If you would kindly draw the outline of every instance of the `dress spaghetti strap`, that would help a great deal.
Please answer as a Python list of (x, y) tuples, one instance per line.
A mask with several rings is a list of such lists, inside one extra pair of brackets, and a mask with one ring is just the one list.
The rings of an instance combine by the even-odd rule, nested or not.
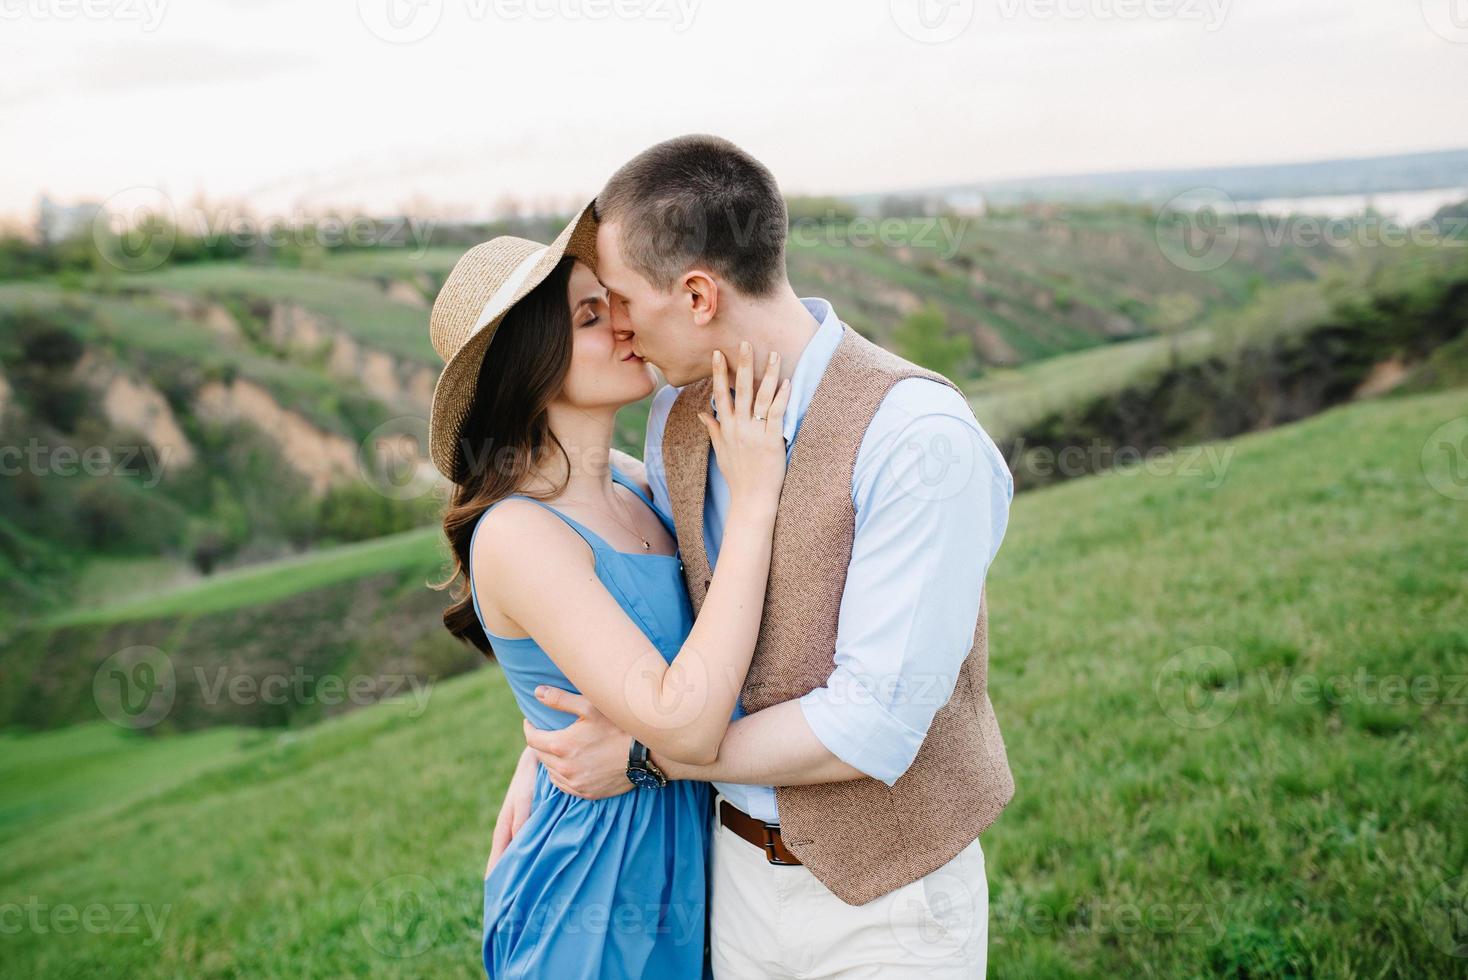
[[(529, 496), (518, 494), (513, 494), (489, 505), (476, 523), (475, 534), (484, 515), (504, 501), (512, 499), (522, 499), (527, 500), (550, 512), (567, 524), (595, 551), (602, 550), (612, 550), (609, 544), (597, 534), (577, 521), (544, 502)], [(471, 554), (473, 538), (471, 534)]]
[[(488, 506), (476, 523), (475, 529), (471, 536), (470, 550), (472, 555), (473, 537), (477, 533), (480, 523), (490, 510), (507, 500), (514, 499), (528, 500), (550, 512), (567, 524), (596, 552), (609, 552), (636, 557), (643, 557), (632, 553), (620, 552), (594, 531), (545, 502), (529, 496), (520, 494), (511, 494)], [(665, 527), (672, 533), (673, 529), (647, 495), (631, 480), (613, 466), (611, 470), (612, 479), (630, 490), (643, 501)], [(655, 557), (671, 557), (659, 555)]]

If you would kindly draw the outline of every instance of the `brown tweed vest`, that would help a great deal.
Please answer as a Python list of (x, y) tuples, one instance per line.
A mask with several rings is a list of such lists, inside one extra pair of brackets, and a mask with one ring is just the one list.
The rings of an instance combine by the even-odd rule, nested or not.
[[(987, 598), (982, 599), (972, 648), (962, 663), (950, 700), (938, 712), (912, 765), (892, 787), (870, 776), (843, 782), (775, 788), (783, 840), (817, 878), (848, 905), (861, 905), (914, 881), (947, 863), (994, 821), (1013, 796), (1014, 786), (999, 728), (987, 692)], [(950, 381), (887, 352), (844, 325), (842, 338), (803, 418), (783, 487), (774, 533), (770, 578), (758, 640), (740, 702), (748, 713), (801, 696), (825, 683), (833, 672), (838, 615), (854, 541), (853, 470), (863, 436), (888, 390), (902, 378), (925, 377), (953, 386)], [(709, 404), (710, 380), (687, 385), (672, 406), (663, 437), (664, 464), (686, 579), (695, 611), (701, 607), (712, 578), (704, 542), (704, 507), (710, 443), (696, 413)]]

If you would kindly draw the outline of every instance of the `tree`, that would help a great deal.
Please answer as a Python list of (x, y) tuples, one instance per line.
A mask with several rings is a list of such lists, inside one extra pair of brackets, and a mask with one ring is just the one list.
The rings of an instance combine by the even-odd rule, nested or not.
[(1203, 305), (1194, 295), (1186, 293), (1165, 293), (1156, 298), (1151, 319), (1156, 330), (1167, 339), (1170, 366), (1176, 368), (1180, 361), (1180, 335), (1192, 325), (1203, 311)]
[(973, 340), (967, 335), (950, 335), (945, 316), (940, 308), (931, 304), (908, 316), (892, 335), (899, 354), (908, 360), (941, 374), (951, 377), (971, 361), (973, 354)]

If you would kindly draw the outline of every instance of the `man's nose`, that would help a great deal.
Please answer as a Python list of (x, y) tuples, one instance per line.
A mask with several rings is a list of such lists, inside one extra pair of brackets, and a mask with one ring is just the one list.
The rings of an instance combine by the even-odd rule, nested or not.
[(611, 325), (619, 339), (628, 339), (632, 333), (631, 326), (622, 304), (614, 301), (610, 305)]

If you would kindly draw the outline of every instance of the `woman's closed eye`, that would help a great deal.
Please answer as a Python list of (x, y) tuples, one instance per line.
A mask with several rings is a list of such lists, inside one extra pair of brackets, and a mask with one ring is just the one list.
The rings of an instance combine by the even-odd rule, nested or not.
[(576, 304), (576, 312), (579, 318), (578, 327), (588, 327), (596, 325), (602, 319), (601, 310), (606, 304), (605, 295), (586, 297)]

